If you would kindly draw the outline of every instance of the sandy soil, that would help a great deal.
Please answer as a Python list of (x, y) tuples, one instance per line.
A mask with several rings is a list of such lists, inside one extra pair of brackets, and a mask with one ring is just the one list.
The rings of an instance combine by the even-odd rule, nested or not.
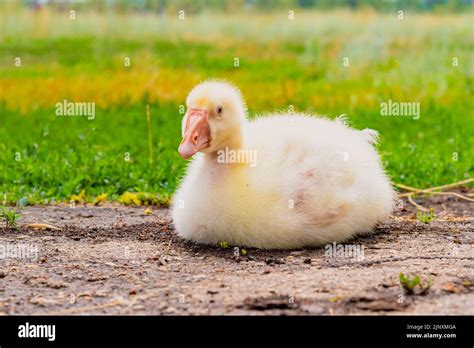
[[(153, 214), (146, 215), (144, 207), (105, 206), (101, 207), (36, 206), (22, 209), (21, 231), (0, 227), (0, 314), (271, 314), (303, 315), (342, 314), (474, 314), (474, 255), (473, 251), (474, 233), (473, 205), (451, 197), (435, 196), (422, 203), (427, 207), (434, 207), (438, 217), (433, 223), (425, 224), (416, 220), (414, 208), (406, 202), (393, 216), (378, 227), (376, 234), (346, 242), (364, 249), (357, 257), (329, 257), (324, 248), (289, 251), (263, 251), (248, 248), (245, 257), (233, 248), (201, 247), (186, 243), (176, 236), (167, 210), (152, 208)], [(432, 285), (426, 293), (409, 295), (404, 293), (398, 278), (400, 272), (420, 275), (425, 279), (432, 278)], [(31, 223), (47, 223), (60, 229), (41, 229), (27, 226)]]

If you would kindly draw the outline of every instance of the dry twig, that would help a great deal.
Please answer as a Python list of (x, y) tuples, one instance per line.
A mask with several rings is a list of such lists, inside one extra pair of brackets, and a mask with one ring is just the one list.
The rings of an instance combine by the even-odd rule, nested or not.
[[(470, 178), (465, 180), (449, 184), (439, 186), (426, 189), (420, 189), (398, 183), (394, 183), (394, 187), (395, 186), (410, 192), (400, 193), (398, 197), (405, 197), (408, 199), (409, 203), (416, 207), (419, 210), (427, 212), (429, 210), (420, 205), (413, 200), (413, 196), (416, 194), (426, 195), (424, 194), (443, 195), (451, 195), (467, 201), (474, 202), (474, 199), (468, 197), (455, 192), (436, 192), (434, 191), (457, 187), (473, 182), (474, 182), (474, 178)], [(471, 196), (470, 194), (467, 195)]]

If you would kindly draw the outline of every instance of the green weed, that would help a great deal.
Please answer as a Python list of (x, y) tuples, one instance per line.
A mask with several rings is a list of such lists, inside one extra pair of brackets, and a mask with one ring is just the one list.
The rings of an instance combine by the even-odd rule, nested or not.
[(5, 223), (6, 227), (15, 229), (19, 230), (19, 227), (17, 223), (20, 218), (21, 218), (21, 214), (17, 214), (16, 209), (10, 209), (3, 207), (2, 206), (0, 213), (0, 217)]

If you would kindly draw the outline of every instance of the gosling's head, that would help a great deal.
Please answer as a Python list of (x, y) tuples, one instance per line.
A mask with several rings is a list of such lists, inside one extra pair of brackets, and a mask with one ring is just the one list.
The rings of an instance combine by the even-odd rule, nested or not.
[(207, 81), (196, 86), (189, 94), (186, 101), (187, 109), (186, 113), (182, 121), (182, 132), (183, 138), (178, 150), (181, 156), (186, 159), (198, 152), (213, 153), (226, 147), (232, 148), (240, 145), (242, 124), (245, 120), (246, 111), (245, 104), (240, 92), (237, 88), (226, 82), (216, 81)]

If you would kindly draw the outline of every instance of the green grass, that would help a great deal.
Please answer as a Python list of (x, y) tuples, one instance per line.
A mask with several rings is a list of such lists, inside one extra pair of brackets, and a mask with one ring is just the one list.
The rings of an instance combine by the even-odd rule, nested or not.
[(16, 212), (16, 209), (10, 209), (3, 207), (2, 207), (0, 212), (0, 216), (1, 220), (5, 222), (6, 227), (17, 229), (19, 229), (19, 225), (18, 227), (17, 222), (21, 217), (21, 215)]
[(423, 213), (425, 212), (419, 211), (417, 213), (417, 220), (423, 223), (428, 224), (435, 220), (436, 218), (436, 214), (435, 214), (433, 209), (430, 209), (428, 213)]
[(432, 284), (432, 280), (430, 277), (427, 279), (423, 279), (418, 275), (409, 276), (411, 275), (405, 275), (402, 271), (399, 275), (399, 280), (402, 287), (406, 294), (412, 294), (423, 295), (428, 291)]
[[(2, 169), (0, 176), (1, 190), (8, 193), (8, 200), (12, 203), (24, 197), (29, 198), (29, 204), (46, 202), (45, 200), (53, 199), (57, 202), (83, 190), (91, 197), (106, 192), (112, 200), (127, 191), (150, 192), (157, 193), (165, 197), (176, 188), (176, 176), (184, 164), (174, 149), (176, 140), (180, 137), (179, 120), (165, 116), (177, 112), (175, 107), (167, 105), (157, 106), (151, 106), (152, 117), (156, 133), (160, 133), (154, 144), (155, 163), (151, 166), (148, 161), (145, 108), (142, 104), (137, 106), (112, 110), (96, 110), (96, 120), (90, 121), (81, 117), (56, 117), (53, 109), (47, 113), (43, 110), (39, 110), (25, 117), (7, 113), (6, 122), (2, 128), (2, 140), (6, 130), (15, 130), (15, 134), (27, 134), (27, 137), (20, 137), (13, 143), (0, 143)], [(20, 161), (14, 159), (18, 152)]]
[[(380, 154), (393, 181), (423, 188), (458, 181), (472, 176), (474, 169), (473, 70), (473, 38), (470, 32), (471, 15), (412, 15), (403, 25), (386, 14), (367, 19), (364, 13), (301, 14), (301, 19), (290, 24), (276, 14), (249, 16), (218, 16), (213, 22), (205, 14), (182, 24), (175, 20), (136, 15), (126, 17), (83, 14), (74, 24), (53, 13), (38, 32), (30, 26), (35, 14), (14, 11), (6, 23), (0, 42), (0, 193), (11, 204), (29, 204), (68, 201), (83, 190), (90, 199), (104, 193), (116, 201), (124, 192), (145, 192), (157, 194), (160, 201), (166, 201), (176, 188), (186, 164), (176, 153), (180, 139), (180, 115), (178, 110), (190, 88), (198, 81), (211, 77), (228, 78), (240, 86), (248, 102), (251, 118), (257, 113), (285, 109), (292, 104), (296, 110), (324, 114), (332, 118), (347, 113), (353, 127), (377, 129), (381, 135)], [(63, 100), (96, 102), (96, 118), (90, 121), (83, 117), (56, 117), (54, 104)], [(421, 116), (418, 121), (408, 117), (380, 117), (380, 103), (388, 100), (421, 102)], [(151, 112), (152, 157), (150, 161), (146, 112), (147, 103)], [(132, 57), (132, 68), (123, 68), (124, 56)], [(22, 68), (13, 67), (14, 57), (22, 57)], [(350, 68), (342, 68), (342, 59), (350, 56)], [(240, 68), (233, 67), (233, 57), (240, 57)], [(460, 66), (452, 67), (452, 56), (458, 57)], [(109, 24), (100, 33), (94, 24)]]

